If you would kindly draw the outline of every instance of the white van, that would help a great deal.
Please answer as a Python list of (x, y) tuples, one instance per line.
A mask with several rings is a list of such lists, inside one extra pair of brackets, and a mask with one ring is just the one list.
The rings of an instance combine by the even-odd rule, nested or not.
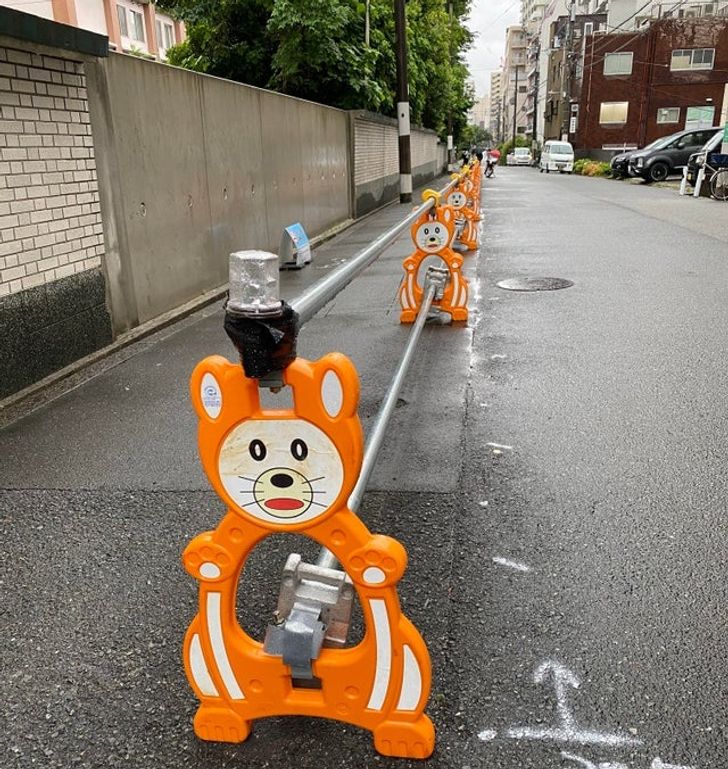
[(574, 151), (572, 145), (568, 142), (556, 140), (548, 140), (544, 145), (539, 164), (539, 169), (541, 173), (545, 170), (546, 172), (555, 171), (572, 173), (574, 161)]

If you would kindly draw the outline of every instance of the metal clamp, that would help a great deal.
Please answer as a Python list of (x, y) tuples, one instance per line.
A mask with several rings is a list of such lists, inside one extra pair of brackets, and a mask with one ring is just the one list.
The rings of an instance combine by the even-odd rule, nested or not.
[(314, 676), (311, 662), (318, 658), (322, 647), (342, 647), (346, 642), (351, 616), (354, 594), (354, 588), (351, 579), (342, 571), (303, 562), (300, 555), (296, 553), (289, 555), (283, 571), (282, 583), (275, 615), (276, 623), (268, 625), (264, 645), (265, 653), (283, 657), (283, 662), (291, 668), (291, 678), (313, 680)]

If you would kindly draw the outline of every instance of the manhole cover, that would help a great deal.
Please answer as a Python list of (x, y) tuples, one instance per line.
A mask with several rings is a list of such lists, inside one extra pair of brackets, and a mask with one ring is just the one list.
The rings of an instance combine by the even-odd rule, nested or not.
[(570, 287), (574, 285), (573, 281), (565, 279), (548, 277), (540, 277), (536, 278), (514, 278), (501, 281), (496, 284), (499, 288), (512, 291), (522, 291), (531, 292), (556, 290)]

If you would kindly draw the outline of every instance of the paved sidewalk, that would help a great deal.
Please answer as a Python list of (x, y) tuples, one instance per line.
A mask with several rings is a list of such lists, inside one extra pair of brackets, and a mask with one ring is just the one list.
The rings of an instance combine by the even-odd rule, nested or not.
[[(0, 432), (0, 528), (5, 548), (0, 573), (4, 644), (0, 707), (5, 723), (0, 758), (2, 767), (179, 769), (235, 766), (276, 767), (365, 766), (379, 761), (368, 735), (341, 724), (301, 719), (272, 719), (258, 723), (248, 744), (234, 746), (202, 743), (193, 735), (191, 722), (197, 703), (184, 678), (181, 661), (181, 639), (196, 609), (196, 584), (181, 570), (180, 552), (195, 534), (215, 526), (224, 509), (202, 474), (196, 451), (196, 422), (188, 397), (188, 377), (199, 359), (218, 352), (234, 360), (235, 353), (222, 328), (223, 312), (211, 306), (94, 366), (93, 377)], [(443, 672), (449, 606), (448, 587), (462, 452), (465, 402), (472, 328), (435, 326), (426, 328), (361, 514), (371, 528), (400, 538), (409, 550), (411, 566), (402, 585), (402, 604), (427, 637), (438, 671)], [(350, 355), (359, 370), (362, 385), (360, 413), (366, 428), (378, 408), (410, 330), (399, 325), (397, 295), (403, 257), (413, 250), (408, 232), (301, 331), (298, 354), (312, 359), (332, 350)], [(252, 556), (241, 582), (239, 614), (243, 625), (260, 638), (274, 607), (283, 561), (293, 549), (314, 556), (316, 548), (298, 536), (270, 537)], [(394, 204), (360, 222), (316, 250), (313, 264), (302, 271), (281, 274), (284, 295), (289, 298), (355, 253), (410, 210)], [(431, 710), (441, 723), (446, 702), (445, 675), (439, 675)], [(472, 273), (476, 256), (469, 256), (467, 272)], [(433, 765), (448, 766), (442, 753)]]

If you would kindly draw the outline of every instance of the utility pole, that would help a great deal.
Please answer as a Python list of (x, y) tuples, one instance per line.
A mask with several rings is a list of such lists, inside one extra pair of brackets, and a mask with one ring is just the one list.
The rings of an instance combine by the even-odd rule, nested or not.
[(519, 72), (517, 64), (515, 67), (515, 80), (513, 102), (512, 138), (512, 146), (515, 147), (517, 130), (517, 108), (518, 86), (518, 79)]
[(412, 197), (411, 151), (410, 140), (410, 110), (409, 106), (406, 25), (405, 0), (394, 0), (395, 20), (395, 39), (397, 74), (397, 101), (399, 153), (400, 188), (400, 203), (411, 203)]
[(532, 150), (535, 152), (537, 144), (537, 128), (538, 98), (540, 79), (540, 68), (539, 64), (540, 56), (540, 39), (537, 39), (536, 44), (536, 68), (534, 82), (534, 88), (533, 97), (534, 101), (532, 137)]
[(366, 0), (365, 9), (365, 44), (368, 48), (370, 45), (370, 0)]
[(562, 123), (562, 140), (569, 141), (569, 130), (571, 114), (572, 67), (573, 58), (572, 54), (573, 38), (573, 33), (575, 17), (575, 0), (570, 0), (564, 56), (565, 56), (564, 79), (565, 77), (564, 89), (565, 117)]
[[(448, 171), (452, 171), (454, 166), (454, 156), (453, 121), (452, 109), (453, 111), (452, 99), (453, 95), (451, 90), (449, 97), (448, 122), (447, 130), (448, 130), (447, 140), (448, 158)], [(453, 7), (452, 0), (449, 0), (448, 6), (449, 16), (449, 27), (448, 46), (449, 58), (452, 62), (452, 38), (453, 16)]]

